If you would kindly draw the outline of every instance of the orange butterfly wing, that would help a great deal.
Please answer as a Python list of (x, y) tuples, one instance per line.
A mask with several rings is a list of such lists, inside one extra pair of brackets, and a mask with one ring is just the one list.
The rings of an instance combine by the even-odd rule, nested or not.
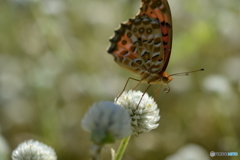
[(152, 73), (156, 73), (160, 72), (164, 65), (163, 61), (164, 57), (163, 58), (164, 52), (163, 47), (161, 47), (162, 38), (162, 34), (159, 28), (159, 23), (157, 20), (146, 15), (138, 15), (134, 19), (130, 19), (127, 23), (121, 24), (121, 28), (115, 31), (115, 36), (110, 39), (111, 45), (107, 51), (114, 56), (116, 63), (125, 68), (141, 76), (145, 72)]
[(162, 71), (165, 71), (167, 67), (170, 57), (172, 45), (172, 20), (170, 8), (167, 0), (142, 0), (142, 5), (138, 14), (139, 15), (146, 15), (152, 18), (156, 18), (160, 23), (160, 27), (162, 34), (163, 38), (162, 36), (164, 51), (164, 65), (162, 69)]
[(108, 52), (114, 56), (116, 62), (121, 66), (141, 76), (141, 81), (152, 84), (164, 83), (165, 84), (172, 80), (165, 71), (167, 67), (169, 60), (171, 51), (172, 39), (172, 22), (170, 9), (167, 0), (142, 0), (142, 5), (140, 11), (134, 19), (130, 19), (128, 22), (121, 24), (120, 29), (116, 30), (114, 36), (110, 40), (111, 44), (108, 50)]

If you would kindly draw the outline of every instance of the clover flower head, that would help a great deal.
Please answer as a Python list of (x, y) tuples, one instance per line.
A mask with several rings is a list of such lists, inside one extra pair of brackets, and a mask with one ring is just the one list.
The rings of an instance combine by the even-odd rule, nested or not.
[(28, 140), (24, 142), (19, 144), (17, 148), (12, 152), (12, 160), (57, 160), (57, 157), (55, 151), (50, 147), (40, 142), (32, 140)]
[(143, 94), (141, 91), (133, 91), (131, 90), (127, 92), (126, 91), (122, 93), (122, 94), (118, 99), (116, 103), (122, 106), (128, 110), (130, 114), (130, 116), (132, 120), (131, 124), (132, 126), (133, 134), (137, 135), (144, 132), (149, 132), (152, 130), (157, 128), (159, 124), (156, 122), (160, 119), (158, 106), (157, 105), (153, 98), (151, 97), (146, 93), (144, 95), (142, 99), (141, 98)]

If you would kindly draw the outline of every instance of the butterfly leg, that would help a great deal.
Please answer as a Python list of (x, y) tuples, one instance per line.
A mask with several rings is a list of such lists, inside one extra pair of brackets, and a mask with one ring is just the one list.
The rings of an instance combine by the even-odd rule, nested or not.
[(139, 80), (139, 83), (132, 89), (134, 90), (141, 84), (141, 80)]
[(133, 88), (135, 89), (141, 82), (142, 81), (131, 77), (129, 77), (122, 91), (118, 96), (115, 101), (116, 102), (117, 102), (119, 98), (125, 90), (128, 83), (130, 79), (140, 82), (137, 84), (138, 85)]
[(147, 91), (151, 86), (152, 85), (148, 83), (148, 87), (146, 89), (143, 93), (139, 102), (136, 109), (138, 109), (139, 106), (143, 97)]
[(154, 98), (155, 102), (158, 94), (158, 93), (162, 86), (162, 83), (155, 92)]

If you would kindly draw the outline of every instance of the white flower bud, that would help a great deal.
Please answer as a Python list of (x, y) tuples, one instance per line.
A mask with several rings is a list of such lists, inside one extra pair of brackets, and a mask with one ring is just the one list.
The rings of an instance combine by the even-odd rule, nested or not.
[(82, 126), (83, 129), (91, 134), (91, 139), (95, 144), (102, 145), (108, 143), (112, 143), (117, 139), (121, 139), (131, 134), (131, 120), (129, 114), (126, 109), (125, 109), (118, 105), (112, 102), (105, 101), (101, 101), (101, 102), (93, 104), (93, 105), (87, 112), (84, 116), (81, 122)]

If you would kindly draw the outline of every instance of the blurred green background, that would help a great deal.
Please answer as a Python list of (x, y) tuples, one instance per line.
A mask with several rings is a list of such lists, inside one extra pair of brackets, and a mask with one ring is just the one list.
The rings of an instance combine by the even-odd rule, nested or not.
[[(109, 45), (109, 38), (120, 23), (135, 15), (138, 11), (140, 4), (140, 0), (4, 0), (0, 0), (0, 136), (1, 140), (0, 153), (9, 159), (11, 151), (21, 142), (28, 139), (34, 139), (42, 142), (54, 148), (57, 153), (59, 160), (73, 160), (88, 159), (88, 149), (91, 143), (88, 139), (88, 134), (81, 129), (80, 122), (87, 109), (95, 102), (103, 100), (112, 101), (120, 92), (129, 76), (139, 78), (116, 64), (106, 50)], [(147, 159), (156, 160), (162, 159), (169, 160), (176, 160), (188, 153), (201, 160), (210, 159), (209, 151), (222, 152), (240, 152), (240, 29), (240, 0), (168, 0), (172, 11), (174, 33), (172, 54), (167, 71), (169, 74), (205, 68), (204, 72), (193, 73), (188, 76), (176, 76), (170, 84), (171, 91), (167, 94), (160, 90), (157, 100), (160, 110), (161, 117), (159, 127), (151, 132), (132, 138), (123, 159), (128, 160), (143, 160)], [(110, 147), (116, 149), (119, 143), (106, 146), (103, 150), (102, 155), (103, 159), (110, 159)], [(237, 160), (239, 157), (215, 157), (212, 159), (227, 160)], [(158, 85), (154, 85), (148, 92), (152, 97)], [(128, 90), (135, 86), (136, 82), (129, 82)], [(138, 88), (143, 91), (147, 85), (143, 84)]]

